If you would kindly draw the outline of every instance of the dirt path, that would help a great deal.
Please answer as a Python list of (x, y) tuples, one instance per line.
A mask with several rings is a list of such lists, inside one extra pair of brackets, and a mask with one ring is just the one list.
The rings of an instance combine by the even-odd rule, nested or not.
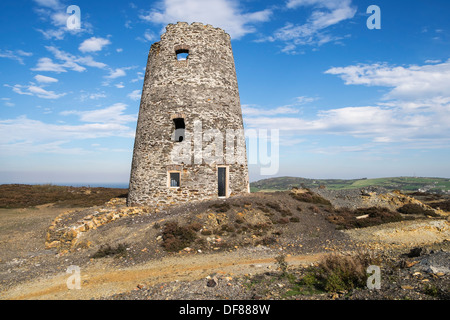
[[(62, 273), (50, 278), (34, 280), (17, 286), (0, 294), (0, 299), (17, 299), (21, 300), (28, 299), (85, 299), (98, 298), (132, 290), (139, 284), (152, 285), (176, 280), (183, 281), (189, 281), (201, 279), (213, 273), (232, 275), (239, 275), (246, 274), (255, 269), (276, 268), (274, 258), (264, 253), (257, 253), (242, 259), (242, 253), (233, 252), (231, 253), (221, 253), (209, 255), (189, 255), (181, 257), (171, 257), (130, 268), (115, 270), (103, 263), (81, 270), (81, 290), (69, 290), (66, 283), (71, 274)], [(290, 265), (305, 265), (319, 260), (324, 254), (291, 256), (286, 259)]]

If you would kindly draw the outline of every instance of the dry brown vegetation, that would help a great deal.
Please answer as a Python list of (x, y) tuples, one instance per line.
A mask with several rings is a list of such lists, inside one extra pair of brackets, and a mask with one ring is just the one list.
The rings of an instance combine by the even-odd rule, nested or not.
[(41, 185), (7, 184), (0, 185), (0, 208), (25, 208), (50, 203), (54, 203), (56, 207), (89, 207), (103, 204), (112, 198), (127, 197), (127, 189), (104, 188), (98, 187), (94, 188), (82, 187), (58, 186), (49, 184)]
[(435, 202), (429, 203), (430, 206), (436, 209), (439, 208), (444, 211), (449, 212), (450, 212), (450, 200), (444, 200), (446, 201)]
[(158, 225), (162, 239), (161, 245), (167, 252), (176, 252), (186, 248), (197, 251), (220, 250), (251, 245), (269, 245), (275, 243), (281, 234), (281, 229), (300, 222), (302, 213), (308, 215), (307, 203), (303, 209), (288, 194), (283, 193), (265, 200), (260, 193), (254, 198), (250, 197), (228, 199), (226, 202), (216, 202), (208, 204), (197, 214), (193, 214), (186, 219), (170, 220), (163, 225)]
[(429, 210), (425, 209), (421, 206), (416, 204), (405, 204), (405, 205), (398, 209), (398, 212), (405, 214), (425, 215), (434, 217), (437, 216), (438, 216), (433, 210)]
[[(327, 217), (328, 221), (337, 225), (339, 229), (345, 229), (360, 228), (372, 226), (390, 222), (395, 222), (400, 221), (404, 219), (400, 213), (391, 211), (385, 208), (372, 207), (370, 208), (361, 208), (354, 210), (347, 209), (345, 208), (341, 209), (337, 209)], [(363, 215), (368, 215), (368, 217), (359, 219), (357, 217), (365, 216)]]
[(331, 206), (331, 205), (330, 201), (324, 198), (319, 195), (312, 192), (308, 189), (304, 189), (307, 191), (305, 192), (299, 193), (295, 192), (291, 192), (290, 195), (295, 199), (302, 202), (312, 203), (317, 204), (321, 204)]

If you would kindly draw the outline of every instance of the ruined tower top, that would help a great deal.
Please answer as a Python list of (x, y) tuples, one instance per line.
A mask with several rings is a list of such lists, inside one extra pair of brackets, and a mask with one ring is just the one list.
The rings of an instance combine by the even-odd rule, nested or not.
[[(152, 44), (149, 53), (140, 106), (133, 157), (128, 204), (132, 205), (147, 204), (163, 204), (206, 199), (248, 192), (248, 178), (242, 117), (237, 80), (230, 37), (224, 30), (200, 23), (179, 23), (167, 25), (166, 31), (161, 37), (160, 41)], [(234, 151), (234, 157), (225, 157), (225, 148)], [(174, 152), (181, 149), (183, 156), (174, 157)], [(235, 132), (236, 136), (230, 136), (228, 132)], [(210, 150), (214, 150), (212, 158)]]
[[(176, 86), (180, 85), (185, 86), (220, 87), (236, 94), (238, 89), (234, 61), (229, 34), (222, 29), (196, 22), (189, 24), (185, 22), (179, 22), (176, 24), (169, 24), (166, 28), (166, 32), (161, 35), (161, 40), (155, 43), (151, 46), (147, 68), (147, 73), (152, 73), (150, 86), (155, 87), (163, 87), (171, 83)], [(177, 92), (174, 98), (179, 97)]]

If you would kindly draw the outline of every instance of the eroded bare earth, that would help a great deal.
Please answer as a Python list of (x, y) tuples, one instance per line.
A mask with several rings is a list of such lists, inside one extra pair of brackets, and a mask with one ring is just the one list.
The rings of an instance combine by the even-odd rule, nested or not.
[[(319, 199), (312, 200), (296, 197), (287, 192), (265, 194), (259, 193), (241, 197), (186, 205), (159, 211), (131, 212), (124, 209), (123, 201), (115, 201), (113, 205), (82, 208), (57, 208), (51, 204), (23, 209), (0, 209), (0, 299), (248, 299), (255, 298), (280, 299), (293, 298), (324, 299), (343, 297), (324, 292), (312, 292), (308, 295), (295, 293), (293, 277), (302, 277), (309, 266), (318, 263), (331, 253), (351, 254), (369, 250), (387, 257), (385, 261), (400, 261), (402, 256), (418, 246), (432, 248), (431, 253), (448, 251), (449, 225), (446, 216), (421, 218), (350, 230), (341, 230), (327, 218), (336, 213), (331, 205)], [(419, 273), (424, 276), (415, 288), (409, 284), (400, 293), (391, 288), (397, 297), (404, 290), (418, 291), (418, 297), (433, 297), (421, 292), (427, 283), (436, 283), (437, 297), (441, 297), (449, 278), (444, 272), (428, 273), (420, 269)], [(96, 224), (87, 229), (80, 228), (73, 238), (63, 239), (58, 243), (52, 238), (49, 246), (49, 227), (53, 225), (52, 237), (67, 234), (66, 230), (94, 220)], [(80, 267), (81, 289), (68, 290), (67, 281), (72, 274), (66, 273), (67, 268), (74, 265)], [(290, 281), (280, 277), (280, 265), (274, 258), (284, 256), (293, 276)], [(129, 212), (114, 220), (106, 218), (112, 212)], [(445, 255), (439, 258), (447, 263)], [(414, 263), (409, 257), (405, 263)], [(413, 265), (403, 271), (409, 272)], [(99, 219), (103, 212), (105, 219)]]

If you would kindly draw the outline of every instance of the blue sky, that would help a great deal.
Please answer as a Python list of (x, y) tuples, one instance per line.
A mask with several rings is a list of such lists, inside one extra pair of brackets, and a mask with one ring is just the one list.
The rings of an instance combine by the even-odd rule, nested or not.
[[(231, 36), (246, 129), (280, 129), (280, 165), (276, 176), (298, 176), (312, 178), (347, 178), (399, 176), (425, 176), (450, 177), (450, 42), (449, 1), (319, 0), (256, 1), (206, 0), (122, 1), (6, 0), (0, 3), (0, 183), (128, 183), (137, 116), (147, 56), (151, 43), (158, 41), (167, 24), (179, 21), (200, 22), (225, 29)], [(67, 30), (68, 5), (78, 5), (81, 10), (81, 30)], [(381, 8), (381, 29), (368, 30), (366, 23), (370, 15), (366, 11), (371, 4)], [(250, 181), (262, 179), (258, 165), (250, 165)]]

